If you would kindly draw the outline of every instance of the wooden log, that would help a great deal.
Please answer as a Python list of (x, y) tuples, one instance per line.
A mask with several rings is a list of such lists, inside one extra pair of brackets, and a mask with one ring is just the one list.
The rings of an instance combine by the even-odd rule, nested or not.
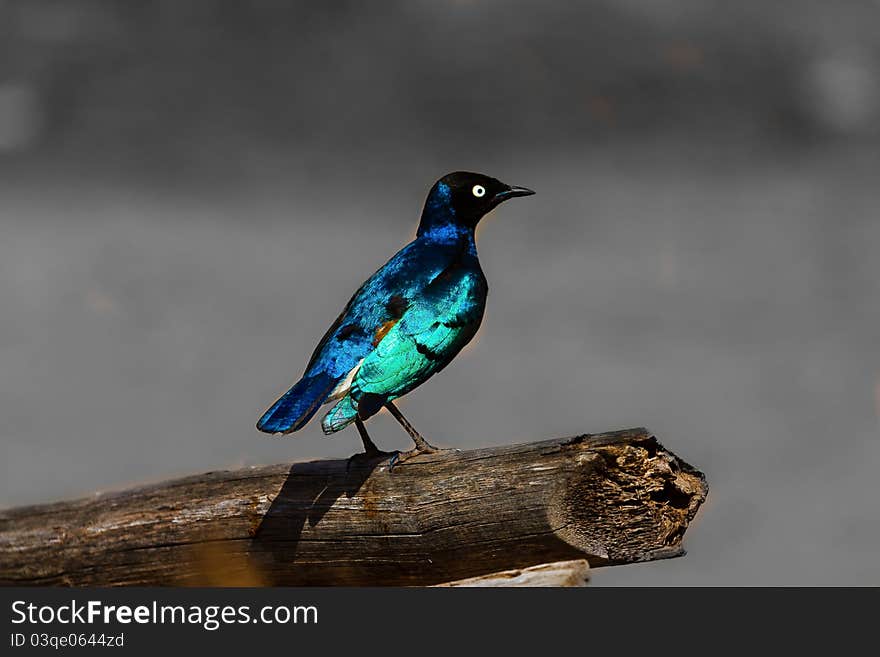
[(428, 585), (562, 560), (587, 559), (592, 567), (679, 556), (683, 534), (708, 492), (704, 476), (660, 445), (644, 428), (517, 445), (416, 457), (389, 471), (387, 459), (368, 462), (327, 460), (214, 472), (136, 489), (67, 502), (0, 511), (0, 585)]
[(584, 559), (574, 560), (544, 564), (521, 569), (516, 569), (435, 585), (439, 587), (579, 587), (586, 586), (589, 580), (589, 563)]

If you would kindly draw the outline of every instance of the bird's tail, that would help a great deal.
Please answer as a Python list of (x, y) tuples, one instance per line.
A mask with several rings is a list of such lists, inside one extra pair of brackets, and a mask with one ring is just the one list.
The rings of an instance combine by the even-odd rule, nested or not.
[(257, 423), (256, 428), (267, 433), (290, 433), (301, 429), (317, 411), (337, 384), (338, 379), (322, 372), (313, 375), (305, 376), (267, 410)]

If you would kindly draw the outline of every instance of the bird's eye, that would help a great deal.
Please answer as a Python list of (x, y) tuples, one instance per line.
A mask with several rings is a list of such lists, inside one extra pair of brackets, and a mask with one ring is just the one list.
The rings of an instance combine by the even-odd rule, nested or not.
[(479, 198), (484, 196), (486, 192), (485, 188), (480, 185), (476, 185), (472, 188), (472, 192), (474, 196)]

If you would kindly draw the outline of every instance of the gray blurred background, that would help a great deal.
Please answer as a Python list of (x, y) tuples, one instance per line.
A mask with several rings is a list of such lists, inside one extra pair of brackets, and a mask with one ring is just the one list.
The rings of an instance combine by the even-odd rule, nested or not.
[[(0, 436), (3, 451), (0, 506), (35, 503), (210, 469), (352, 454), (360, 445), (354, 430), (325, 439), (317, 422), (290, 439), (271, 439), (252, 427), (259, 414), (299, 376), (315, 343), (361, 281), (412, 237), (426, 191), (438, 176), (455, 169), (477, 170), (538, 190), (538, 196), (504, 205), (480, 227), (479, 248), (492, 292), (479, 340), (448, 369), (404, 400), (405, 413), (435, 443), (466, 448), (643, 425), (709, 477), (711, 496), (687, 535), (685, 559), (596, 571), (593, 582), (608, 585), (880, 584), (880, 355), (877, 350), (880, 321), (880, 1), (592, 0), (580, 3), (485, 0), (326, 3), (213, 0), (0, 0)], [(370, 423), (380, 447), (404, 448), (409, 440), (386, 414)]]

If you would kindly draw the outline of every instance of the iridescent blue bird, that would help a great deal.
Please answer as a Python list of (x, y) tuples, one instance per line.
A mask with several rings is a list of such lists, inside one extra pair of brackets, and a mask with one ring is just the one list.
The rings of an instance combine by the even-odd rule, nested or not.
[(336, 402), (321, 420), (324, 434), (336, 433), (353, 422), (357, 426), (367, 457), (384, 456), (369, 437), (363, 422), (385, 407), (413, 439), (415, 448), (403, 454), (394, 453), (394, 462), (400, 462), (417, 454), (436, 451), (402, 415), (392, 401), (410, 392), (445, 367), (475, 335), (482, 320), (488, 288), (476, 251), (475, 228), (482, 217), (506, 199), (534, 194), (530, 189), (507, 185), (494, 178), (472, 172), (454, 172), (437, 181), (428, 194), (415, 240), (405, 246), (359, 288), (315, 349), (301, 379), (265, 412), (256, 427), (266, 433), (290, 433), (303, 428), (323, 404)]

